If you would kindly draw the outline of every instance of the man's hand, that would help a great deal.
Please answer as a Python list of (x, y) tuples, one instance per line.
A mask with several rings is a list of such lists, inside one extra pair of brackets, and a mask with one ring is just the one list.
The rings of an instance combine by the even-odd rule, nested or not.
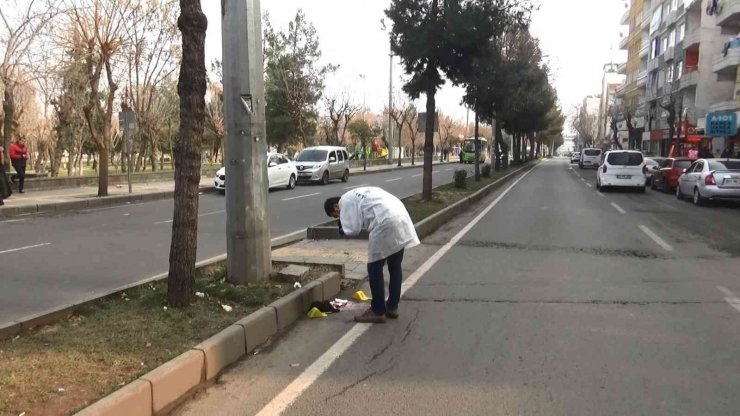
[(338, 231), (340, 236), (344, 237), (345, 235), (344, 231), (342, 227), (341, 221), (338, 221)]

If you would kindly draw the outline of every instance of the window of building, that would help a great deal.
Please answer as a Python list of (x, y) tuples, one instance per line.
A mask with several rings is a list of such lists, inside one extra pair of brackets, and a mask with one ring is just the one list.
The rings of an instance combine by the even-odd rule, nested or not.
[(670, 3), (666, 3), (663, 7), (663, 15), (664, 17), (668, 15), (671, 11), (671, 5)]
[(658, 77), (658, 88), (660, 89), (664, 87), (666, 80), (666, 74), (665, 70), (661, 71), (660, 70)]
[(652, 44), (651, 59), (656, 59), (661, 53), (660, 42), (660, 38), (657, 38), (653, 39)]
[(673, 47), (675, 46), (676, 38), (676, 32), (675, 30), (671, 30), (669, 33), (668, 38), (668, 47)]
[(669, 66), (666, 71), (666, 83), (670, 83), (673, 82), (674, 78), (674, 70), (673, 66)]
[(678, 61), (676, 64), (676, 78), (679, 79), (683, 76), (683, 61)]
[(686, 28), (687, 24), (685, 23), (684, 22), (678, 29), (678, 35), (677, 42), (680, 42), (684, 40), (686, 32)]
[(679, 6), (679, 0), (672, 0), (671, 5), (672, 10), (677, 10)]
[(662, 40), (662, 44), (661, 55), (668, 47), (668, 39), (667, 37), (663, 37)]

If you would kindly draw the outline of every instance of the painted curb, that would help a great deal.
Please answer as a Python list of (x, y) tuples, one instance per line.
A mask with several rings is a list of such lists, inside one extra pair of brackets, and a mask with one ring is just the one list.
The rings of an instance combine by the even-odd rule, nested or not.
[(340, 291), (341, 276), (337, 271), (327, 274), (271, 304), (256, 311), (174, 359), (158, 367), (135, 381), (77, 413), (76, 416), (129, 416), (150, 415), (171, 410), (173, 405), (179, 403), (195, 391), (208, 386), (231, 365), (242, 359), (252, 351), (278, 333), (278, 317), (276, 304), (280, 304), (288, 311), (300, 311), (300, 315), (289, 323), (293, 323), (308, 311), (309, 301), (333, 299)]

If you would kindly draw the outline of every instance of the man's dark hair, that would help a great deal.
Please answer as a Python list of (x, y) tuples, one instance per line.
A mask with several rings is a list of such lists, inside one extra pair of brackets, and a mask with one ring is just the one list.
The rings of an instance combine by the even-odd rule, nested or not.
[(339, 203), (339, 202), (341, 198), (339, 197), (331, 197), (333, 198), (328, 198), (325, 202), (324, 206), (326, 214), (331, 217), (333, 216), (335, 210), (334, 209), (334, 205)]

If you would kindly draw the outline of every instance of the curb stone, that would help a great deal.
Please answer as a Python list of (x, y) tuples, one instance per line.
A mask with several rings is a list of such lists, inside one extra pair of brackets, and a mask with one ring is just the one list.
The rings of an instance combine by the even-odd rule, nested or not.
[(286, 311), (300, 311), (300, 315), (290, 323), (292, 323), (308, 311), (307, 299), (320, 300), (329, 300), (338, 294), (341, 276), (337, 271), (327, 274), (271, 304), (256, 311), (174, 359), (160, 366), (133, 382), (77, 413), (76, 416), (150, 416), (158, 412), (167, 411), (194, 391), (206, 387), (229, 366), (241, 359), (278, 332), (278, 304), (282, 304)]

